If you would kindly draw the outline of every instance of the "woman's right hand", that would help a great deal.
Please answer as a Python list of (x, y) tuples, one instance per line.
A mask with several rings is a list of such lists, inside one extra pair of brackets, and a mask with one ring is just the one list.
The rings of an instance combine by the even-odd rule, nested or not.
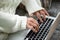
[(31, 29), (33, 32), (38, 32), (39, 28), (39, 24), (38, 23), (35, 19), (32, 18), (28, 18), (27, 21), (27, 28)]

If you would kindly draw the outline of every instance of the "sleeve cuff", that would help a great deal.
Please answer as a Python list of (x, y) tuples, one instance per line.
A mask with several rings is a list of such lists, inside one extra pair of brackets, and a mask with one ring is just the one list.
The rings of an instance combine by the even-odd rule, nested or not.
[(25, 16), (21, 16), (21, 17), (17, 15), (17, 20), (16, 24), (13, 29), (14, 32), (19, 31), (25, 29), (26, 29), (27, 17)]
[(43, 7), (39, 5), (36, 0), (24, 0), (22, 1), (23, 5), (25, 5), (26, 8), (29, 14), (30, 15), (34, 15), (31, 13), (33, 13), (42, 9), (43, 9), (45, 8), (41, 8)]
[(39, 8), (35, 8), (34, 10), (30, 11), (28, 11), (30, 16), (33, 16), (33, 13), (43, 9), (45, 9), (41, 7)]
[(27, 19), (27, 17), (25, 16), (23, 17), (22, 15), (21, 20), (21, 29), (26, 29)]

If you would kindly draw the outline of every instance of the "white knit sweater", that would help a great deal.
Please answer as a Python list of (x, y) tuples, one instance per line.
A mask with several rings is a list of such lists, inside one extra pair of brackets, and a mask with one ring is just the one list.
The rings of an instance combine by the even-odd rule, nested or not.
[[(7, 33), (13, 33), (27, 28), (26, 27), (27, 18), (28, 17), (24, 16), (15, 15), (15, 11), (18, 5), (22, 2), (26, 7), (26, 8), (30, 15), (35, 12), (44, 8), (41, 7), (41, 3), (40, 0), (0, 0), (0, 31)], [(0, 40), (2, 40), (1, 37)]]

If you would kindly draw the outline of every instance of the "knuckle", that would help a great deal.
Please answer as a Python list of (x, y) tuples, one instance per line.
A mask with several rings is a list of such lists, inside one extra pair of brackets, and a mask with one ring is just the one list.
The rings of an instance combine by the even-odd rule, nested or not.
[(36, 23), (35, 26), (36, 27), (37, 27)]
[(33, 29), (33, 26), (31, 26), (31, 29)]

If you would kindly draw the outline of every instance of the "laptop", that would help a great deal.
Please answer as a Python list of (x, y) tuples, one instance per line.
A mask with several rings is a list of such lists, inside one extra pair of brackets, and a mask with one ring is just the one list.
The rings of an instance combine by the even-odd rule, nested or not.
[(39, 31), (36, 33), (35, 33), (31, 30), (29, 29), (28, 31), (28, 29), (20, 31), (20, 32), (10, 35), (8, 39), (6, 40), (49, 40), (50, 38), (53, 34), (55, 30), (59, 23), (60, 19), (60, 13), (58, 13), (56, 17), (48, 16), (46, 16), (46, 21), (42, 22), (44, 23), (39, 22), (39, 20), (37, 20), (40, 25), (39, 26)]
[(60, 13), (58, 13), (58, 15), (56, 17), (46, 16), (46, 21), (42, 22), (44, 23), (39, 22), (39, 20), (37, 20), (40, 25), (39, 27), (39, 31), (36, 33), (35, 33), (31, 30), (30, 30), (24, 39), (25, 40), (49, 40), (52, 35), (54, 32), (54, 31), (59, 23), (60, 18), (58, 17), (60, 17)]

